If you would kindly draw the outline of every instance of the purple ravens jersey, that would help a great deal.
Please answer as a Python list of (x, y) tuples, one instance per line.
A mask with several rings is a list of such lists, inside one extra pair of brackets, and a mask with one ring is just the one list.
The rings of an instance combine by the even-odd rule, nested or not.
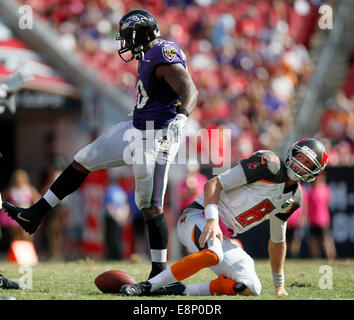
[(180, 97), (164, 79), (158, 79), (154, 74), (156, 67), (162, 64), (171, 64), (180, 63), (187, 68), (185, 55), (176, 43), (169, 41), (158, 39), (157, 43), (145, 53), (144, 60), (139, 60), (136, 88), (137, 90), (137, 101), (134, 109), (133, 120), (134, 127), (141, 130), (146, 130), (146, 121), (154, 121), (154, 129), (160, 129), (166, 128), (176, 115), (176, 108), (180, 103)]

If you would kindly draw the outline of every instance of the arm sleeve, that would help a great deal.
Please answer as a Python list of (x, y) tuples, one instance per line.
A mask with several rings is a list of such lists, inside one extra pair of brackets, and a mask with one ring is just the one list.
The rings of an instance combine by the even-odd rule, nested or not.
[(287, 222), (285, 221), (283, 221), (275, 216), (271, 216), (270, 219), (270, 235), (271, 239), (274, 243), (278, 243), (282, 242), (286, 240), (286, 228)]
[(268, 150), (260, 150), (253, 154), (248, 158), (240, 161), (240, 164), (242, 167), (248, 183), (251, 183), (257, 180), (262, 179), (268, 179), (270, 178), (274, 180), (280, 172), (281, 167), (279, 158), (272, 152)]
[(222, 186), (224, 191), (227, 191), (238, 187), (242, 185), (247, 183), (247, 180), (242, 167), (241, 165), (236, 165), (218, 176), (218, 178)]
[(303, 199), (303, 195), (302, 191), (300, 187), (298, 187), (293, 197), (294, 200), (292, 204), (289, 209), (285, 212), (276, 214), (275, 216), (281, 220), (285, 222), (291, 215), (293, 213), (299, 208), (301, 207)]

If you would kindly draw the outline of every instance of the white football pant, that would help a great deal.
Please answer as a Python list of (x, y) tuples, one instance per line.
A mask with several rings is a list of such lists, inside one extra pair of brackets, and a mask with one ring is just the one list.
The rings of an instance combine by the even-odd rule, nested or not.
[[(261, 284), (255, 270), (253, 259), (241, 248), (230, 241), (230, 239), (224, 237), (222, 244), (220, 242), (218, 238), (212, 246), (210, 238), (207, 243), (208, 249), (216, 253), (219, 258), (219, 264), (209, 268), (218, 276), (223, 275), (237, 282), (241, 282), (247, 286), (251, 290), (254, 295), (259, 295), (261, 291)], [(195, 253), (199, 251), (199, 236), (203, 230), (206, 224), (206, 220), (201, 209), (187, 208), (180, 217), (177, 224), (177, 234), (180, 242), (188, 249), (190, 253)]]
[(172, 144), (165, 139), (167, 129), (159, 130), (138, 130), (133, 125), (133, 121), (121, 122), (111, 127), (104, 132), (94, 141), (80, 150), (75, 156), (74, 160), (82, 165), (90, 171), (118, 167), (125, 165), (133, 165), (133, 169), (135, 180), (135, 201), (139, 209), (148, 208), (154, 205), (163, 207), (163, 202), (167, 184), (169, 167), (175, 156), (179, 147), (179, 143)]

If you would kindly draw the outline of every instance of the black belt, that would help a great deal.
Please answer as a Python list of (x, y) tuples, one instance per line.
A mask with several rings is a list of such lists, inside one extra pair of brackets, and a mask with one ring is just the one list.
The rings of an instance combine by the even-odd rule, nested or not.
[(204, 207), (195, 201), (193, 202), (189, 205), (186, 207), (189, 208), (203, 210), (204, 210)]

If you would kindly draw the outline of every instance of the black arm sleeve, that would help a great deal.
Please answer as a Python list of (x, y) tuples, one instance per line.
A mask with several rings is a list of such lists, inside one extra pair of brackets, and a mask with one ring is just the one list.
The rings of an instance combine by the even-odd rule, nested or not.
[(303, 194), (301, 189), (299, 185), (293, 197), (294, 202), (292, 204), (288, 210), (284, 213), (279, 213), (275, 215), (277, 217), (283, 221), (287, 221), (291, 215), (293, 213), (299, 208), (301, 207), (303, 198)]
[(260, 179), (264, 179), (276, 182), (281, 182), (282, 177), (280, 174), (281, 164), (280, 160), (276, 154), (268, 150), (263, 150), (252, 154), (249, 158), (241, 160), (240, 163), (243, 169), (248, 183), (254, 182)]

